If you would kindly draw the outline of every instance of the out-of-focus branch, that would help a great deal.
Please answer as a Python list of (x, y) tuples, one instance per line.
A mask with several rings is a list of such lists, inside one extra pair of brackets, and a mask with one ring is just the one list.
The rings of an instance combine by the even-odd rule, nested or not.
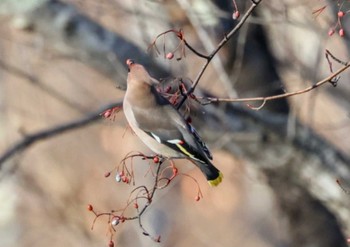
[(18, 77), (26, 80), (30, 83), (36, 86), (56, 99), (79, 112), (83, 113), (89, 110), (82, 105), (78, 103), (74, 102), (58, 91), (48, 85), (47, 85), (34, 76), (21, 69), (11, 65), (1, 60), (0, 61), (0, 68), (1, 68), (9, 73)]
[(0, 157), (0, 170), (5, 162), (16, 154), (22, 152), (28, 148), (35, 143), (39, 141), (54, 137), (54, 136), (89, 125), (101, 119), (101, 112), (114, 107), (122, 107), (122, 101), (115, 103), (104, 107), (100, 110), (85, 117), (77, 120), (54, 127), (49, 128), (45, 130), (40, 131), (36, 133), (27, 135), (25, 138), (6, 150)]
[(43, 1), (33, 9), (21, 15), (25, 24), (22, 28), (24, 29), (33, 30), (42, 36), (47, 43), (50, 44), (50, 48), (55, 49), (62, 53), (73, 57), (96, 69), (116, 82), (118, 88), (125, 89), (126, 87), (125, 81), (127, 72), (124, 63), (129, 58), (137, 58), (138, 62), (146, 66), (152, 66), (155, 76), (160, 77), (164, 77), (170, 75), (167, 71), (153, 62), (153, 58), (142, 50), (131, 41), (128, 40), (96, 23), (85, 15), (78, 12), (72, 5), (56, 0)]

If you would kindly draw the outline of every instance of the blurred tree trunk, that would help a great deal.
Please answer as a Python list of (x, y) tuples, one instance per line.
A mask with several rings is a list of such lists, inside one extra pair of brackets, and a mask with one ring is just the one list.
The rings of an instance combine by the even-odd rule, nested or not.
[[(212, 144), (223, 136), (227, 137), (221, 147), (246, 160), (264, 176), (284, 214), (289, 223), (290, 246), (347, 246), (344, 234), (350, 234), (350, 197), (343, 192), (336, 182), (338, 178), (345, 187), (350, 187), (350, 158), (331, 141), (326, 140), (327, 136), (320, 137), (319, 132), (304, 118), (295, 113), (295, 101), (280, 100), (275, 102), (269, 102), (263, 110), (257, 112), (247, 108), (228, 104), (206, 106), (205, 124), (194, 124), (203, 127), (201, 131)], [(17, 1), (3, 1), (0, 6), (9, 6), (8, 11), (14, 15), (16, 25), (24, 29), (32, 31), (44, 38), (46, 45), (61, 55), (73, 57), (94, 68), (117, 83), (118, 87), (125, 88), (125, 80), (126, 72), (124, 63), (127, 58), (135, 58), (140, 63), (152, 69), (152, 73), (158, 78), (170, 75), (169, 68), (159, 65), (150, 55), (146, 55), (134, 40), (128, 40), (114, 32), (108, 30), (68, 4), (57, 0), (39, 1), (22, 0), (20, 5), (13, 4)], [(232, 51), (233, 57), (221, 58), (228, 61), (226, 71), (232, 80), (238, 82), (231, 87), (240, 96), (264, 96), (283, 92), (282, 81), (286, 88), (293, 88), (291, 80), (304, 81), (308, 79), (313, 82), (325, 75), (320, 70), (314, 71), (317, 66), (320, 46), (307, 48), (314, 60), (310, 61), (310, 56), (302, 56), (300, 64), (295, 65), (295, 58), (300, 55), (297, 50), (298, 45), (289, 43), (285, 32), (280, 33), (279, 27), (268, 24), (271, 16), (284, 18), (284, 11), (295, 11), (284, 1), (265, 1), (251, 19), (255, 23), (259, 22), (268, 23), (264, 26), (250, 23), (245, 32), (239, 35), (246, 35), (244, 45), (239, 42), (239, 36), (226, 49)], [(310, 32), (314, 35), (322, 31), (311, 26), (312, 21), (305, 14), (310, 12), (305, 5), (303, 11), (296, 19), (309, 29), (294, 29), (297, 43), (313, 42), (297, 32)], [(238, 55), (235, 49), (239, 44), (243, 50), (241, 69), (239, 75), (230, 73), (235, 71), (235, 59)], [(236, 140), (235, 135), (240, 132), (248, 136), (254, 136), (253, 140), (248, 139)], [(302, 67), (303, 73), (295, 75), (295, 67)], [(202, 114), (196, 114), (198, 123), (204, 121)], [(149, 35), (155, 37), (159, 32), (155, 31)], [(172, 24), (163, 24), (169, 28)], [(345, 104), (350, 104), (347, 97)], [(243, 9), (245, 4), (240, 3)], [(24, 5), (28, 8), (22, 9)]]

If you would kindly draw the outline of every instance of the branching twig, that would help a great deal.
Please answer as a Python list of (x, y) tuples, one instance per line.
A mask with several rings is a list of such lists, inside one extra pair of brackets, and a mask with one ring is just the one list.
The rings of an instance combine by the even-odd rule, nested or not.
[(27, 135), (26, 137), (15, 144), (11, 147), (6, 150), (0, 157), (0, 170), (2, 167), (3, 163), (9, 159), (16, 154), (22, 152), (29, 147), (38, 141), (47, 139), (66, 132), (72, 130), (82, 127), (86, 126), (100, 119), (101, 119), (100, 113), (114, 107), (122, 107), (122, 102), (116, 102), (118, 103), (111, 104), (105, 107), (97, 112), (91, 114), (81, 119), (80, 119), (44, 130), (40, 131), (36, 133)]
[(188, 91), (186, 95), (184, 95), (184, 96), (180, 102), (177, 107), (177, 109), (179, 109), (187, 99), (187, 97), (193, 93), (207, 67), (213, 58), (218, 52), (228, 41), (233, 35), (237, 33), (237, 31), (241, 28), (253, 11), (258, 5), (262, 0), (256, 0), (254, 1), (252, 0), (252, 4), (245, 14), (243, 15), (241, 20), (239, 22), (223, 39), (213, 51), (207, 56), (206, 61), (203, 65), (200, 71), (194, 81), (191, 87)]
[[(98, 218), (107, 216), (111, 240), (116, 229), (116, 227), (120, 222), (133, 221), (137, 221), (144, 235), (149, 237), (156, 242), (160, 242), (160, 236), (154, 236), (149, 233), (143, 225), (142, 218), (144, 214), (152, 203), (153, 203), (156, 192), (167, 187), (173, 179), (180, 175), (187, 177), (193, 180), (197, 187), (197, 194), (194, 200), (199, 201), (203, 196), (200, 187), (196, 179), (190, 175), (183, 173), (179, 173), (172, 159), (161, 157), (157, 155), (149, 156), (139, 152), (134, 152), (127, 155), (121, 162), (123, 168), (127, 167), (125, 161), (132, 162), (134, 158), (138, 158), (142, 160), (149, 160), (150, 168), (156, 167), (154, 172), (151, 173), (154, 178), (153, 183), (149, 187), (142, 185), (135, 187), (130, 193), (126, 204), (122, 209), (114, 210), (107, 212), (97, 213), (91, 204), (88, 205), (88, 210), (92, 212), (95, 216), (91, 228), (92, 230)], [(133, 205), (136, 210), (136, 214), (130, 215), (125, 215), (127, 210)], [(172, 174), (164, 174), (171, 168)], [(161, 186), (160, 187), (161, 181), (166, 181), (165, 185)], [(139, 204), (140, 200), (145, 200), (144, 203)], [(106, 177), (110, 177), (110, 172), (108, 172)], [(117, 182), (122, 182), (118, 177)], [(119, 173), (118, 172), (119, 168), (117, 168), (117, 177)], [(129, 184), (126, 180), (124, 183)]]
[[(212, 38), (207, 29), (203, 27), (203, 22), (196, 12), (198, 12), (191, 5), (190, 1), (184, 0), (176, 0), (181, 7), (186, 13), (189, 20), (194, 28), (195, 32), (196, 32), (198, 37), (207, 53), (211, 53), (215, 49), (216, 45), (212, 40)], [(231, 81), (226, 71), (225, 70), (224, 65), (219, 55), (214, 57), (211, 61), (212, 65), (218, 76), (219, 81), (221, 81), (223, 87), (228, 97), (237, 97), (237, 92), (233, 89)], [(194, 50), (196, 49), (191, 49), (191, 47), (187, 42), (185, 44), (190, 50), (196, 54), (200, 53)], [(203, 58), (209, 59), (209, 56), (203, 56), (198, 55)], [(214, 5), (211, 7), (214, 8)]]
[[(204, 105), (217, 102), (240, 102), (259, 101), (263, 101), (263, 105), (268, 101), (289, 97), (306, 93), (326, 83), (327, 83), (331, 82), (333, 86), (334, 84), (334, 78), (338, 78), (337, 76), (346, 70), (350, 67), (350, 63), (348, 61), (348, 63), (337, 71), (320, 81), (319, 81), (313, 85), (308, 87), (304, 89), (293, 92), (280, 94), (272, 96), (262, 97), (240, 98), (235, 99), (231, 98), (226, 98), (204, 97), (197, 97), (197, 99), (201, 99), (206, 101), (201, 103)], [(254, 106), (250, 108), (254, 109)], [(262, 107), (258, 107), (259, 110)]]
[[(130, 195), (125, 207), (120, 210), (113, 210), (108, 213), (97, 213), (94, 209), (92, 205), (88, 205), (88, 210), (94, 213), (95, 217), (91, 229), (93, 229), (95, 222), (96, 224), (97, 219), (103, 216), (107, 216), (111, 235), (111, 240), (116, 226), (121, 222), (137, 220), (141, 229), (143, 234), (149, 237), (156, 242), (160, 242), (160, 236), (155, 237), (148, 233), (142, 223), (142, 217), (145, 212), (152, 202), (157, 190), (159, 190), (158, 185), (162, 175), (162, 165), (168, 160), (164, 158), (159, 158), (159, 156), (147, 156), (141, 153), (135, 153), (126, 156), (122, 161), (122, 164), (126, 160), (131, 160), (136, 157), (139, 157), (143, 160), (147, 159), (152, 160), (158, 166), (154, 175), (154, 181), (150, 189), (146, 187), (147, 186), (142, 185), (135, 188), (130, 192)], [(126, 210), (132, 203), (136, 209), (137, 214), (133, 216), (125, 216), (124, 214)], [(140, 209), (137, 201), (141, 199), (146, 200), (145, 204)], [(133, 196), (134, 193), (137, 196)], [(114, 221), (110, 219), (115, 219)], [(119, 214), (115, 213), (119, 212)]]

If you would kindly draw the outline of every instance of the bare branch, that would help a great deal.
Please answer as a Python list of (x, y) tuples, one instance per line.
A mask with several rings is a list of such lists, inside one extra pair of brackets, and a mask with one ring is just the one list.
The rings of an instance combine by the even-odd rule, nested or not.
[(210, 58), (206, 55), (204, 55), (196, 50), (185, 40), (184, 41), (184, 42), (187, 48), (189, 48), (192, 52), (198, 56), (204, 58), (204, 59), (208, 59)]
[[(216, 45), (212, 40), (212, 38), (207, 29), (203, 27), (203, 22), (196, 13), (196, 12), (201, 10), (195, 10), (193, 6), (191, 6), (190, 2), (186, 0), (177, 0), (182, 9), (186, 12), (187, 16), (193, 27), (198, 37), (207, 53), (211, 53), (215, 49)], [(231, 81), (224, 67), (222, 60), (220, 59), (220, 55), (216, 55), (211, 61), (213, 67), (216, 71), (219, 81), (221, 81), (223, 87), (228, 97), (237, 97), (237, 92), (233, 89)], [(215, 9), (215, 5), (213, 3), (209, 5), (211, 9)], [(190, 50), (197, 54), (199, 52), (194, 52), (194, 49), (192, 49), (187, 45)], [(210, 59), (210, 56), (206, 56), (206, 59)], [(215, 10), (212, 11), (215, 12)]]
[(191, 87), (188, 91), (186, 95), (184, 95), (184, 96), (178, 105), (177, 108), (178, 109), (182, 106), (187, 99), (189, 95), (191, 95), (194, 91), (199, 82), (207, 67), (213, 58), (224, 45), (229, 41), (232, 36), (238, 32), (238, 31), (243, 25), (254, 10), (262, 0), (255, 0), (257, 1), (252, 1), (252, 4), (245, 14), (242, 17), (242, 18), (236, 26), (226, 35), (225, 36), (215, 49), (209, 54), (207, 59), (205, 63), (203, 65), (201, 69), (193, 83)]
[[(231, 98), (226, 98), (204, 97), (197, 97), (197, 99), (202, 99), (206, 101), (206, 102), (201, 103), (204, 105), (217, 102), (242, 102), (259, 101), (263, 101), (263, 105), (268, 101), (284, 98), (288, 98), (289, 97), (306, 93), (317, 88), (326, 83), (327, 83), (331, 82), (333, 86), (334, 84), (334, 78), (338, 78), (337, 76), (346, 70), (350, 67), (350, 63), (348, 61), (348, 63), (337, 71), (320, 81), (319, 81), (313, 85), (308, 87), (304, 89), (293, 92), (276, 95), (272, 96), (262, 97), (240, 98), (235, 99)], [(262, 107), (258, 107), (259, 109)]]

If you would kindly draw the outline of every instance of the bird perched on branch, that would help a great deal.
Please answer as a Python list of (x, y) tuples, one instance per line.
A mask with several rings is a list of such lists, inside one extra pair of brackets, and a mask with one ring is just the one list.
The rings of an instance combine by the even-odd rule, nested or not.
[(196, 131), (189, 123), (187, 123), (181, 115), (168, 100), (158, 93), (155, 87), (159, 82), (150, 76), (144, 67), (128, 58), (127, 63), (129, 70), (127, 81), (127, 90), (124, 98), (123, 105), (124, 113), (130, 126), (137, 136), (154, 152), (167, 158), (184, 158), (188, 159), (198, 166), (211, 186), (216, 186), (222, 181), (223, 175), (210, 161), (212, 157), (209, 150)]

